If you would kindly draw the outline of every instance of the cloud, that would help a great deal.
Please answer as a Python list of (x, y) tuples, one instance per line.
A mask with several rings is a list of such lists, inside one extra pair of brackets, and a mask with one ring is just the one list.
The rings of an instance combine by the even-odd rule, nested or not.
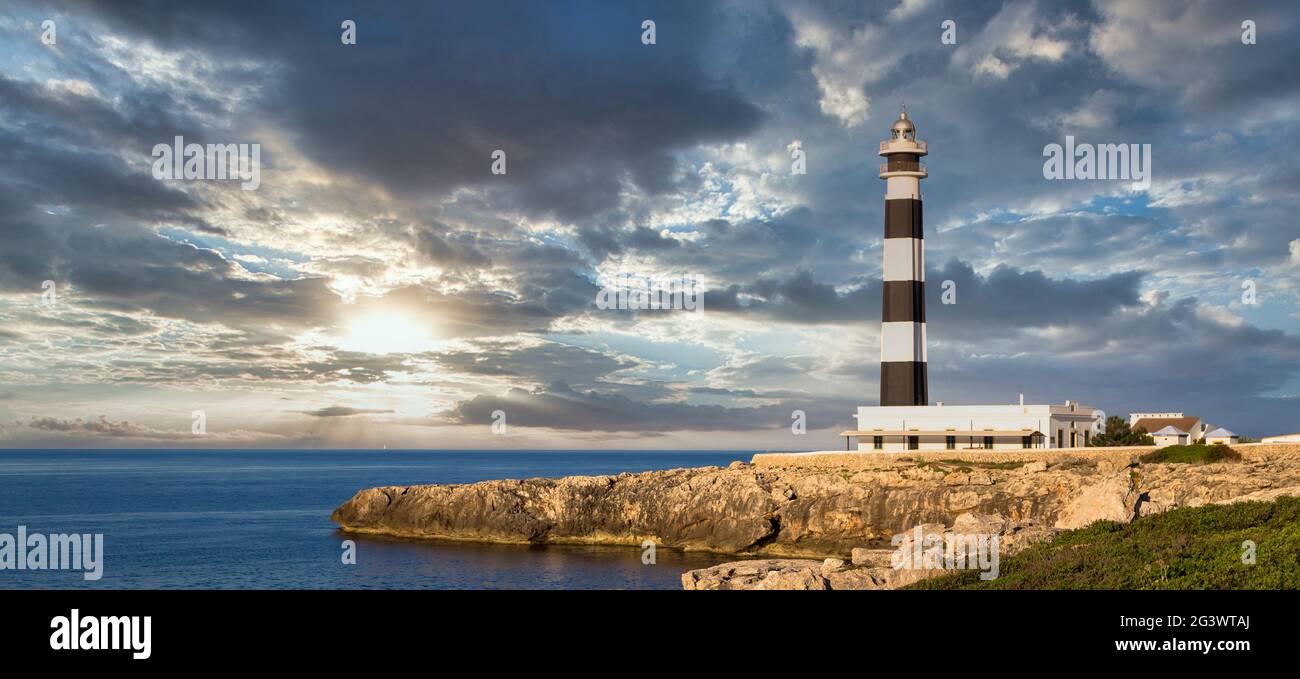
[[(1294, 99), (1298, 89), (1294, 79), (1285, 76), (1300, 50), (1293, 40), (1270, 41), (1266, 36), (1292, 34), (1300, 23), (1286, 3), (1270, 2), (1217, 3), (1213, 2), (1124, 2), (1117, 0), (1098, 0), (1096, 4), (1102, 20), (1091, 28), (1089, 43), (1105, 64), (1125, 78), (1151, 88), (1169, 92), (1195, 105), (1187, 113), (1217, 115), (1231, 110), (1245, 115), (1253, 126), (1282, 113), (1274, 107)], [(1246, 17), (1255, 21), (1259, 32), (1259, 45), (1243, 46), (1241, 23)], [(1265, 98), (1273, 104), (1260, 108), (1262, 87), (1270, 90)], [(1287, 117), (1295, 120), (1294, 106)]]
[[(1125, 272), (1090, 281), (1052, 279), (1040, 271), (1024, 271), (1002, 264), (986, 275), (977, 274), (969, 263), (952, 259), (943, 268), (926, 271), (927, 320), (932, 323), (949, 324), (1001, 334), (1039, 326), (1083, 324), (1138, 302), (1142, 272)], [(844, 290), (816, 281), (811, 271), (803, 270), (784, 280), (763, 279), (747, 285), (734, 285), (719, 291), (704, 292), (706, 313), (742, 314), (791, 323), (879, 324), (883, 291), (881, 283), (871, 280)], [(952, 281), (957, 304), (943, 304), (944, 282)]]
[[(512, 389), (503, 397), (481, 395), (459, 404), (446, 418), (458, 424), (491, 424), (494, 420), (492, 415), (496, 410), (504, 411), (507, 425), (565, 430), (656, 433), (675, 431), (735, 431), (769, 429), (778, 430), (789, 426), (792, 404), (785, 402), (773, 405), (732, 408), (715, 405), (695, 405), (678, 402), (639, 402), (620, 395), (603, 393), (594, 390), (578, 391), (561, 381), (536, 391)], [(819, 416), (824, 412), (847, 411), (847, 407), (816, 409), (818, 416), (809, 418), (808, 427), (814, 429), (832, 426), (835, 422)]]
[[(689, 3), (655, 8), (658, 31), (673, 38), (649, 48), (639, 41), (640, 8), (610, 3), (541, 6), (483, 3), (467, 6), (425, 4), (350, 11), (360, 28), (357, 49), (341, 49), (337, 40), (321, 40), (321, 31), (286, 31), (283, 27), (304, 22), (291, 8), (270, 4), (239, 8), (168, 5), (147, 13), (110, 5), (95, 8), (114, 28), (130, 32), (167, 50), (183, 44), (212, 51), (218, 56), (251, 55), (281, 65), (282, 81), (261, 90), (262, 104), (295, 130), (299, 147), (317, 163), (342, 175), (363, 178), (404, 196), (447, 195), (461, 186), (492, 191), (496, 200), (573, 220), (614, 207), (625, 186), (633, 185), (654, 195), (673, 185), (677, 167), (674, 152), (696, 144), (735, 138), (755, 128), (763, 115), (724, 80), (709, 78), (702, 60), (715, 10), (707, 4)], [(633, 27), (621, 40), (616, 30), (587, 40), (571, 40), (575, 24)], [(507, 154), (507, 175), (491, 174), (491, 153), (499, 149)], [(336, 22), (321, 15), (315, 19), (322, 31), (337, 33)], [(403, 31), (416, 24), (425, 28), (418, 40)], [(512, 21), (500, 22), (502, 10), (511, 13)]]
[[(338, 44), (338, 6), (170, 4), (147, 7), (66, 1), (60, 54), (34, 46), (26, 23), (46, 15), (45, 6), (20, 0), (0, 28), (10, 68), (0, 80), (0, 238), (0, 383), (16, 395), (0, 402), (11, 445), (92, 445), (383, 445), (409, 426), (473, 438), (495, 405), (550, 445), (597, 445), (654, 437), (664, 445), (768, 445), (767, 429), (787, 436), (791, 409), (807, 410), (813, 426), (837, 424), (876, 395), (883, 207), (875, 149), (902, 98), (931, 148), (925, 206), (932, 393), (950, 402), (1014, 401), (1015, 394), (1123, 408), (1184, 408), (1248, 434), (1282, 420), (1300, 387), (1297, 371), (1300, 164), (1296, 163), (1298, 22), (1284, 3), (938, 3), (702, 2), (653, 7), (660, 44), (639, 43), (644, 7), (611, 3), (427, 5), (348, 10), (360, 26), (358, 46)], [(213, 182), (153, 180), (147, 150), (177, 134), (196, 141), (256, 141), (264, 144), (263, 186), (253, 193)], [(1109, 182), (1046, 182), (1041, 149), (1068, 132), (1084, 141), (1152, 143), (1156, 173), (1146, 194)], [(706, 282), (704, 314), (607, 313), (594, 308), (598, 286), (615, 271), (694, 275)], [(206, 407), (232, 393), (241, 398), (213, 421), (248, 422), (245, 432), (170, 439), (164, 413), (181, 397)], [(386, 347), (351, 336), (371, 322), (413, 340)], [(1240, 13), (1259, 22), (1261, 43), (1240, 45)], [(791, 140), (807, 153), (807, 175), (790, 175)], [(1257, 281), (1262, 305), (1241, 305), (1240, 282)], [(941, 20), (958, 22), (958, 46), (940, 44)], [(488, 172), (493, 149), (508, 151), (507, 175)], [(58, 305), (40, 304), (42, 281), (58, 283)], [(946, 280), (955, 283), (956, 305), (941, 304)]]
[(1062, 24), (1067, 30), (1074, 22), (1052, 22), (1041, 15), (1038, 2), (1007, 2), (968, 42), (960, 42), (952, 57), (952, 65), (975, 75), (1004, 80), (1025, 63), (1030, 61), (1061, 62), (1071, 47), (1070, 42), (1061, 36)]
[(1074, 134), (1076, 130), (1109, 130), (1115, 126), (1117, 111), (1123, 104), (1125, 99), (1120, 93), (1109, 90), (1098, 90), (1086, 96), (1077, 108), (1061, 116), (1060, 125), (1065, 134)]
[(180, 436), (180, 432), (165, 432), (134, 424), (124, 420), (114, 421), (101, 414), (97, 419), (85, 420), (78, 418), (74, 420), (50, 417), (34, 418), (27, 423), (29, 427), (43, 431), (85, 436), (108, 437), (172, 438)]
[(391, 409), (375, 409), (357, 408), (345, 406), (330, 406), (311, 411), (305, 411), (304, 414), (319, 418), (336, 417), (344, 417), (367, 414), (386, 414), (395, 412)]
[[(840, 18), (823, 14), (804, 4), (789, 4), (787, 11), (794, 33), (794, 44), (813, 53), (814, 61), (811, 70), (820, 92), (819, 106), (822, 113), (838, 120), (847, 128), (858, 127), (870, 117), (871, 103), (865, 88), (886, 76), (906, 53), (906, 48), (890, 38), (890, 31), (886, 26), (874, 23), (846, 24)], [(912, 14), (912, 10), (901, 11), (901, 5), (890, 18), (901, 19)]]

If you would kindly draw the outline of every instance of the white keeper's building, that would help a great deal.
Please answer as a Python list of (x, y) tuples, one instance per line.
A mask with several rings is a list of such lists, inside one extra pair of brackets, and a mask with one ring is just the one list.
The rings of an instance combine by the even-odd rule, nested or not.
[(921, 180), (928, 177), (928, 169), (918, 161), (929, 152), (927, 143), (917, 138), (915, 125), (904, 110), (892, 126), (890, 139), (880, 142), (880, 154), (886, 158), (878, 176), (886, 182), (883, 252), (884, 297), (882, 306), (880, 406), (861, 406), (857, 412), (857, 429), (845, 431), (846, 448), (851, 450), (855, 439), (858, 451), (877, 451), (1054, 448), (1082, 447), (1104, 430), (1105, 412), (1070, 400), (1063, 405), (1024, 405), (1023, 394), (1018, 405), (929, 405), (924, 294), (924, 258)]
[(1021, 404), (999, 405), (859, 406), (857, 413), (858, 429), (842, 432), (849, 450), (856, 440), (856, 450), (892, 452), (911, 450), (1009, 450), (1031, 448), (1066, 448), (1087, 446), (1093, 436), (1103, 433), (1106, 414), (1099, 409), (1069, 401), (1062, 405), (1027, 405)]

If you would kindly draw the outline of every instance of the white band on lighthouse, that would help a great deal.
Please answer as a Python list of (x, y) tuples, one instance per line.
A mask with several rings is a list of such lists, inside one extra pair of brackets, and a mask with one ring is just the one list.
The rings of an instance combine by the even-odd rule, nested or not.
[(913, 199), (920, 200), (921, 198), (919, 178), (913, 177), (906, 177), (891, 177), (887, 178), (886, 190), (886, 199)]
[(919, 238), (887, 238), (883, 240), (884, 254), (884, 281), (924, 281), (924, 251), (923, 240)]
[(881, 362), (926, 362), (926, 323), (902, 322), (882, 322)]

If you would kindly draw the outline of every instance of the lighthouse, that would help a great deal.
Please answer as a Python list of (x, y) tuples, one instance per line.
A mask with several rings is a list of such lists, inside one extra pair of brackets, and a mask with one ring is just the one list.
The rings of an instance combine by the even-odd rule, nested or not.
[(920, 181), (929, 175), (919, 159), (928, 154), (926, 142), (916, 139), (916, 128), (904, 108), (891, 128), (889, 139), (879, 142), (880, 154), (886, 161), (879, 166), (879, 176), (886, 181), (879, 406), (860, 406), (855, 415), (858, 428), (841, 432), (848, 450), (869, 451), (882, 452), (923, 451), (1056, 449), (1086, 447), (1093, 436), (1104, 432), (1105, 412), (1072, 400), (1059, 404), (1026, 405), (1023, 393), (1018, 403), (986, 405), (929, 404), (924, 293), (924, 254)]
[(886, 159), (879, 167), (879, 177), (886, 181), (884, 238), (883, 243), (883, 298), (881, 336), (880, 406), (916, 406), (928, 404), (925, 307), (924, 300), (924, 255), (921, 180), (928, 176), (926, 167), (918, 161), (928, 153), (926, 142), (916, 139), (916, 129), (904, 106), (891, 128), (889, 139), (880, 142), (880, 155)]

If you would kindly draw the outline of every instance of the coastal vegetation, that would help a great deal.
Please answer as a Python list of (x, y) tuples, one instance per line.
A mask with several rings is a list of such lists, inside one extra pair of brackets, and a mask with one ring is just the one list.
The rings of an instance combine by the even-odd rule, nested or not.
[(1154, 438), (1142, 427), (1131, 428), (1129, 423), (1124, 418), (1117, 416), (1111, 416), (1106, 419), (1105, 432), (1091, 438), (1087, 445), (1091, 447), (1109, 447), (1154, 445)]
[(1144, 463), (1182, 463), (1203, 464), (1226, 461), (1231, 462), (1238, 462), (1242, 459), (1240, 454), (1229, 446), (1221, 443), (1210, 445), (1198, 443), (1197, 444), (1168, 446), (1142, 455), (1139, 459)]
[(1283, 497), (1271, 502), (1249, 502), (1181, 508), (1143, 517), (1129, 524), (1103, 520), (1075, 530), (1066, 531), (1001, 561), (999, 578), (981, 581), (975, 571), (964, 571), (915, 583), (913, 589), (1300, 589), (1300, 497)]

